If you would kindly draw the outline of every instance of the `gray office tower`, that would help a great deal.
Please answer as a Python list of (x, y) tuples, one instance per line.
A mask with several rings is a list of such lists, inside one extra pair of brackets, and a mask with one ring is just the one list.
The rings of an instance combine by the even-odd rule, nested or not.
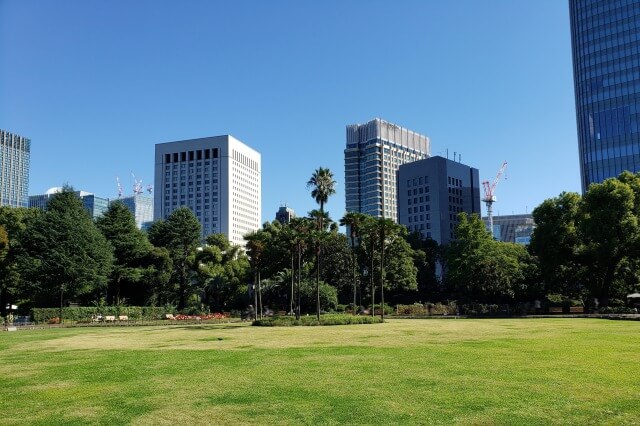
[(23, 137), (0, 129), (0, 206), (21, 207), (28, 207), (29, 203), (28, 197), (29, 177), (30, 155), (30, 140)]
[(261, 154), (229, 135), (157, 144), (155, 148), (155, 182), (154, 219), (166, 219), (172, 212), (180, 207), (188, 207), (194, 212), (202, 227), (202, 237), (215, 233), (224, 233), (233, 244), (244, 245), (243, 235), (260, 228), (261, 217)]
[(153, 221), (153, 216), (154, 212), (153, 209), (154, 201), (152, 195), (139, 194), (135, 194), (130, 196), (124, 197), (115, 201), (121, 201), (129, 210), (134, 216), (136, 226), (140, 229), (147, 229)]
[(640, 0), (569, 0), (570, 14), (575, 95), (582, 191), (586, 191), (589, 185), (618, 175), (625, 170), (636, 172), (640, 171), (640, 62)]
[(480, 186), (478, 169), (438, 156), (402, 165), (399, 169), (398, 176), (398, 207), (399, 223), (406, 226), (410, 232), (416, 231), (422, 233), (423, 237), (431, 238), (441, 244), (445, 244), (454, 238), (454, 229), (458, 221), (457, 215), (461, 212), (480, 215)]
[(397, 222), (397, 189), (396, 174), (400, 165), (422, 159), (428, 158), (430, 150), (430, 142), (428, 137), (377, 118), (365, 124), (347, 125), (346, 130), (345, 169), (345, 182), (346, 208), (347, 212), (359, 212), (377, 217), (384, 217), (392, 219)]

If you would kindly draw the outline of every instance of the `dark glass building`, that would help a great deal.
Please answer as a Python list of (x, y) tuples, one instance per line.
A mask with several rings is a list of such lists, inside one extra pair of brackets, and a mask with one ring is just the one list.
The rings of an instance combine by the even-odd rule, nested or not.
[(592, 182), (601, 182), (610, 177), (615, 177), (625, 170), (635, 172), (640, 171), (640, 66), (640, 0), (569, 0), (570, 12), (575, 92), (582, 188), (583, 193)]

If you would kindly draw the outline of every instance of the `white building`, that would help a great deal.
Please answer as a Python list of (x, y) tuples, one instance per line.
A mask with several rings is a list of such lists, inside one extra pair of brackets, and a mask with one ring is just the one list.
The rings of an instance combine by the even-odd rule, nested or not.
[(244, 245), (243, 234), (260, 229), (261, 217), (261, 154), (229, 135), (212, 137), (156, 144), (155, 155), (155, 180), (154, 219), (165, 219), (176, 209), (183, 206), (190, 208), (201, 223), (203, 238), (212, 233), (224, 233), (232, 243)]

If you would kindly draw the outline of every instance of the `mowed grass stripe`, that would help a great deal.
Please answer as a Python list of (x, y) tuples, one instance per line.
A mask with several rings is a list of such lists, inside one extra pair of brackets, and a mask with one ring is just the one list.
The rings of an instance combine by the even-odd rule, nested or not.
[(379, 423), (429, 424), (438, 423), (495, 424), (638, 423), (640, 392), (636, 371), (640, 362), (640, 323), (581, 319), (544, 319), (530, 320), (391, 320), (385, 324), (329, 327), (265, 328), (243, 326), (155, 327), (43, 330), (0, 334), (0, 423), (61, 424), (151, 424), (180, 422), (234, 424), (245, 423), (302, 424)]

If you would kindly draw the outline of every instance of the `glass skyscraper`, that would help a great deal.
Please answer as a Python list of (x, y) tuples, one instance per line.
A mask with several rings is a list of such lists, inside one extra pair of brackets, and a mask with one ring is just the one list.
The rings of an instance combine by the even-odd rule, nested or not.
[(625, 170), (636, 172), (640, 170), (640, 0), (569, 0), (570, 11), (575, 93), (582, 190), (586, 190), (591, 183), (598, 182), (618, 175)]
[(430, 142), (428, 137), (377, 118), (367, 123), (348, 125), (346, 129), (345, 170), (345, 182), (346, 208), (347, 212), (358, 212), (371, 215), (375, 217), (385, 217), (398, 221), (398, 204), (396, 176), (400, 165), (427, 158), (429, 154)]
[(21, 136), (2, 130), (0, 130), (0, 206), (21, 207), (28, 207), (29, 168), (30, 164), (30, 140)]

